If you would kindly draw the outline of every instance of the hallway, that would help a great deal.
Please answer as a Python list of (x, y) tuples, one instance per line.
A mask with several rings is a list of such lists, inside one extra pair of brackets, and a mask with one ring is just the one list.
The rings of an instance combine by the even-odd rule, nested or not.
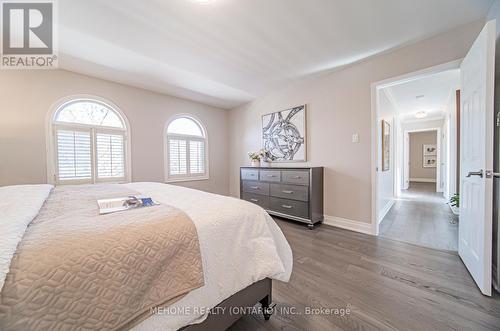
[[(436, 183), (429, 183), (411, 182), (409, 189), (402, 191), (401, 197), (397, 200), (380, 225), (380, 236), (388, 238), (412, 243), (432, 248), (457, 251), (458, 245), (458, 217), (452, 213), (442, 194), (435, 192)], [(455, 225), (450, 222), (455, 220)]]

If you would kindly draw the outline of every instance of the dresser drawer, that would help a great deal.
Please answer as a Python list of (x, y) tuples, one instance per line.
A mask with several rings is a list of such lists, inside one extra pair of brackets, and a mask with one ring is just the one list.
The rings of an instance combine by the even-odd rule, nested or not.
[(256, 204), (260, 206), (265, 209), (269, 209), (269, 197), (267, 196), (255, 194), (247, 193), (243, 193), (242, 198), (242, 199)]
[(286, 171), (282, 171), (282, 182), (287, 183), (303, 185), (309, 185), (309, 171), (299, 170), (295, 171), (287, 170)]
[(281, 180), (281, 172), (278, 170), (260, 170), (260, 180), (263, 181), (276, 182), (280, 182)]
[(308, 187), (306, 186), (291, 185), (279, 184), (270, 184), (270, 195), (276, 197), (304, 201), (309, 201)]
[(243, 192), (248, 193), (252, 193), (264, 195), (269, 195), (269, 184), (267, 183), (258, 182), (254, 181), (243, 181)]
[(241, 169), (241, 178), (244, 180), (257, 180), (259, 179), (258, 174), (258, 170), (256, 169)]
[(269, 198), (270, 205), (269, 210), (274, 211), (281, 213), (308, 219), (309, 215), (308, 203), (300, 201), (272, 197)]

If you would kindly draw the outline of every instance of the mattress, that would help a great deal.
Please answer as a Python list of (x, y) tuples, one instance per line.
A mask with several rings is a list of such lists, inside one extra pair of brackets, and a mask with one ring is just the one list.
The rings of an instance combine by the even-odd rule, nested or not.
[[(246, 201), (168, 184), (145, 182), (122, 184), (132, 190), (148, 196), (161, 203), (180, 209), (190, 217), (196, 227), (199, 239), (205, 285), (190, 292), (180, 300), (163, 310), (159, 310), (153, 315), (134, 327), (133, 330), (176, 330), (187, 325), (201, 322), (207, 317), (209, 309), (253, 283), (265, 278), (288, 281), (292, 270), (292, 255), (291, 250), (283, 234), (272, 218), (261, 208)], [(4, 210), (0, 209), (0, 229), (6, 230), (9, 235), (0, 245), (0, 287), (4, 276), (8, 269), (9, 262), (27, 226), (37, 213), (50, 191), (50, 186), (42, 185), (21, 188), (27, 194), (18, 193), (19, 188), (0, 188), (0, 195), (3, 199)], [(24, 208), (11, 207), (16, 205)]]

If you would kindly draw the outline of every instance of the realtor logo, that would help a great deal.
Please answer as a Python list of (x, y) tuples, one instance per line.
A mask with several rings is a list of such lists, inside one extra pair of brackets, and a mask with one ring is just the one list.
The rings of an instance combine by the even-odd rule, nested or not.
[(15, 0), (5, 0), (1, 2), (2, 32), (2, 48), (1, 67), (4, 69), (44, 69), (57, 67), (57, 57), (55, 53), (54, 26), (54, 1), (34, 1), (26, 2)]

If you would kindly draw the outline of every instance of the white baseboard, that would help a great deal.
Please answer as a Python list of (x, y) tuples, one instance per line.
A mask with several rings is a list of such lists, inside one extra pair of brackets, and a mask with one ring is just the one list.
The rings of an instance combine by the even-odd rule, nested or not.
[(394, 205), (395, 201), (394, 199), (391, 199), (384, 207), (380, 212), (377, 220), (378, 224), (382, 223), (381, 222), (392, 207)]
[(410, 182), (423, 182), (432, 183), (436, 183), (436, 179), (420, 178), (409, 178)]
[(356, 221), (343, 218), (334, 216), (324, 215), (324, 224), (340, 228), (371, 235), (373, 234), (372, 224), (359, 221)]

